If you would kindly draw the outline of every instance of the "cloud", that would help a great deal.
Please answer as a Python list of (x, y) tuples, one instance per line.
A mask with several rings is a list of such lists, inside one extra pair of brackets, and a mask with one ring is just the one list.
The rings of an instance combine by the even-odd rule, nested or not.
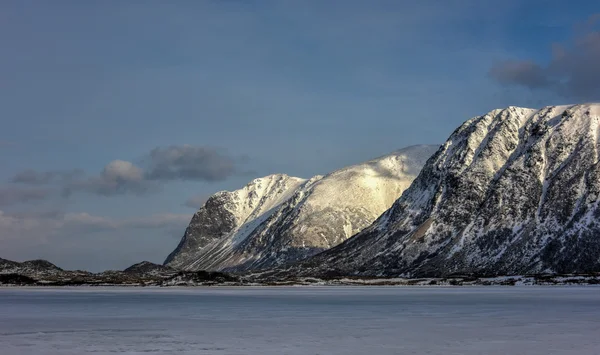
[(157, 186), (150, 182), (145, 180), (143, 170), (130, 162), (121, 160), (114, 160), (106, 165), (103, 170), (99, 175), (73, 181), (66, 185), (64, 189), (65, 194), (68, 195), (76, 191), (83, 191), (105, 196), (128, 194), (140, 195), (157, 190)]
[(502, 85), (511, 86), (519, 86), (534, 90), (546, 90), (568, 99), (588, 101), (600, 100), (600, 48), (600, 30), (596, 28), (600, 20), (600, 14), (591, 15), (590, 19), (579, 26), (579, 34), (573, 37), (571, 43), (563, 44), (554, 44), (550, 62), (545, 64), (530, 60), (509, 60), (494, 65), (489, 72), (490, 77)]
[(207, 200), (209, 196), (203, 195), (195, 195), (190, 198), (184, 202), (184, 206), (196, 209), (196, 210), (203, 206), (204, 204)]
[[(129, 161), (121, 160), (115, 160), (108, 163), (98, 175), (86, 176), (84, 172), (78, 169), (66, 171), (37, 171), (30, 169), (19, 172), (10, 179), (11, 183), (27, 185), (42, 185), (57, 184), (62, 185), (63, 195), (67, 196), (76, 192), (85, 192), (105, 196), (123, 195), (125, 194), (142, 195), (155, 192), (160, 190), (160, 185), (175, 180), (216, 182), (224, 180), (235, 174), (248, 174), (240, 169), (240, 165), (248, 163), (248, 156), (233, 157), (215, 148), (186, 145), (177, 146), (173, 145), (168, 147), (157, 147), (141, 158), (139, 166)], [(9, 194), (5, 193), (6, 203), (10, 201), (30, 201), (35, 199), (34, 191), (16, 190)], [(2, 197), (0, 193), (0, 206), (2, 203)]]
[(161, 263), (164, 258), (177, 244), (176, 239), (180, 238), (193, 215), (167, 213), (127, 218), (114, 218), (94, 215), (86, 212), (68, 213), (55, 210), (14, 213), (0, 210), (0, 243), (2, 247), (0, 257), (16, 260), (47, 259), (66, 269), (84, 269), (92, 271), (99, 271), (107, 269), (121, 269), (141, 260), (150, 260)]
[(149, 161), (149, 168), (146, 174), (147, 178), (151, 180), (180, 180), (203, 181), (222, 181), (233, 175), (237, 172), (236, 161), (235, 159), (211, 147), (197, 147), (189, 145), (183, 145), (181, 146), (171, 146), (164, 148), (156, 148), (151, 151), (147, 160)]
[(142, 170), (131, 163), (126, 161), (120, 160), (115, 160), (106, 165), (103, 171), (102, 176), (109, 180), (114, 181), (140, 181), (143, 179), (143, 175)]
[(62, 182), (72, 180), (72, 179), (82, 175), (83, 171), (77, 169), (68, 171), (56, 171), (40, 172), (30, 169), (22, 171), (13, 176), (10, 182), (29, 185), (41, 185), (48, 184), (56, 182)]
[(3, 188), (0, 188), (0, 206), (6, 206), (23, 203), (34, 202), (43, 200), (49, 197), (52, 192), (48, 189), (35, 188), (33, 189), (27, 189), (15, 187), (7, 187)]
[(110, 229), (114, 228), (114, 224), (110, 220), (99, 217), (95, 217), (85, 213), (63, 213), (54, 211), (48, 214), (44, 213), (8, 213), (0, 210), (0, 240), (4, 241), (11, 240), (17, 240), (23, 243), (28, 243), (39, 244), (47, 241), (49, 237), (67, 231), (71, 233), (89, 232)]
[(105, 196), (128, 194), (141, 195), (159, 190), (159, 183), (164, 183), (176, 180), (199, 181), (206, 181), (210, 182), (221, 181), (239, 172), (237, 165), (247, 161), (246, 157), (237, 159), (210, 147), (198, 147), (189, 145), (173, 146), (163, 148), (159, 147), (152, 150), (141, 160), (143, 168), (135, 165), (129, 161), (115, 160), (106, 165), (100, 175), (70, 183), (65, 189), (67, 194), (76, 191), (85, 191)]
[(516, 84), (525, 86), (533, 89), (542, 88), (547, 86), (552, 83), (547, 77), (543, 68), (539, 65), (531, 61), (525, 61), (509, 60), (495, 66), (490, 70), (490, 75), (500, 83), (505, 85)]
[(86, 212), (72, 213), (64, 213), (57, 211), (49, 211), (21, 213), (8, 213), (0, 210), (0, 241), (15, 239), (30, 242), (34, 244), (46, 242), (51, 238), (59, 236), (71, 238), (76, 238), (102, 231), (110, 231), (136, 229), (145, 229), (176, 230), (180, 233), (189, 222), (192, 216), (188, 214), (176, 214), (168, 213), (122, 219), (116, 219), (92, 215)]

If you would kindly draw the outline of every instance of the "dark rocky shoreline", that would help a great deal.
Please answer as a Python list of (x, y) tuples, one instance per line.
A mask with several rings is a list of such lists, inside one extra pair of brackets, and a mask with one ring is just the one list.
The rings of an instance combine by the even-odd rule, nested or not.
[(496, 285), (500, 286), (531, 285), (600, 285), (600, 273), (576, 274), (543, 274), (488, 277), (484, 275), (454, 275), (436, 278), (381, 278), (338, 275), (327, 277), (313, 277), (283, 276), (267, 272), (243, 273), (238, 274), (212, 271), (180, 271), (166, 266), (145, 261), (131, 266), (121, 271), (107, 271), (96, 273), (78, 270), (74, 271), (64, 270), (45, 260), (37, 260), (21, 262), (0, 259), (0, 286), (46, 286), (51, 287), (74, 286), (134, 286), (141, 287), (150, 286), (161, 287), (184, 286), (350, 286), (449, 286)]

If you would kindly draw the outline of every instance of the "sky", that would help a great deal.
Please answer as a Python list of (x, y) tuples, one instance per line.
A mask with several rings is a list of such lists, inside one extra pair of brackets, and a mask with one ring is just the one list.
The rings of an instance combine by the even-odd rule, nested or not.
[(176, 246), (193, 214), (213, 192), (239, 189), (252, 179), (278, 172), (306, 178), (379, 156), (413, 144), (441, 144), (462, 121), (509, 105), (530, 107), (600, 101), (600, 3), (596, 1), (510, 0), (499, 1), (477, 0), (370, 1), (356, 0), (249, 0), (193, 1), (127, 0), (82, 1), (4, 0), (0, 6), (0, 257), (20, 261), (43, 257), (64, 268), (92, 270), (121, 269), (143, 260), (161, 263)]

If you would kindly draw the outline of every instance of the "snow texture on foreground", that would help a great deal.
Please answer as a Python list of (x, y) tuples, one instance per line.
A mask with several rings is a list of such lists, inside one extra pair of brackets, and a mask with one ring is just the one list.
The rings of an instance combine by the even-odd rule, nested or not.
[(0, 352), (5, 355), (22, 354), (103, 354), (114, 353), (137, 354), (145, 353), (204, 354), (323, 354), (544, 354), (599, 354), (600, 347), (600, 289), (596, 287), (401, 287), (328, 287), (248, 288), (140, 289), (105, 288), (41, 289), (0, 289)]

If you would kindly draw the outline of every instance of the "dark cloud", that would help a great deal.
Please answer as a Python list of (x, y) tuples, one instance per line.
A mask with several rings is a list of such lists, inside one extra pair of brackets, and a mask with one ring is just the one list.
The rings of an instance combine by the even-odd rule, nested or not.
[[(244, 174), (248, 173), (239, 170), (239, 165), (246, 163), (250, 159), (246, 156), (238, 158), (232, 157), (214, 148), (208, 147), (197, 147), (189, 145), (182, 145), (154, 149), (141, 159), (141, 167), (131, 162), (122, 160), (115, 160), (106, 165), (100, 174), (92, 176), (86, 176), (81, 170), (40, 172), (30, 169), (19, 172), (9, 181), (13, 183), (32, 185), (60, 184), (62, 188), (64, 197), (76, 192), (85, 192), (105, 196), (122, 195), (126, 194), (141, 195), (159, 191), (162, 183), (175, 180), (196, 181), (222, 181), (235, 174)], [(11, 194), (5, 193), (4, 201), (29, 201), (35, 199), (34, 191), (14, 190)], [(199, 203), (200, 199), (190, 203)]]
[(534, 90), (542, 89), (552, 92), (565, 98), (584, 101), (591, 101), (600, 100), (600, 50), (600, 32), (598, 25), (600, 18), (600, 14), (596, 14), (579, 27), (578, 33), (569, 44), (555, 44), (552, 49), (552, 57), (548, 65), (529, 60), (514, 60), (498, 63), (490, 69), (489, 73), (492, 78), (501, 84), (520, 86)]
[(0, 206), (6, 206), (13, 205), (17, 204), (44, 200), (50, 196), (51, 191), (47, 189), (28, 189), (13, 187), (7, 187), (3, 188), (0, 188)]
[(176, 229), (180, 232), (189, 222), (192, 216), (187, 214), (173, 214), (169, 213), (123, 219), (115, 219), (92, 215), (86, 212), (74, 213), (67, 213), (59, 211), (50, 211), (15, 213), (8, 213), (0, 210), (0, 241), (5, 241), (17, 238), (25, 239), (31, 241), (44, 241), (49, 238), (59, 236), (60, 238), (75, 239), (83, 235), (105, 231), (124, 229), (160, 229), (167, 230)]
[(73, 181), (66, 185), (63, 192), (67, 195), (74, 192), (79, 191), (87, 192), (105, 196), (121, 195), (128, 194), (141, 195), (158, 190), (157, 185), (145, 179), (142, 169), (130, 162), (121, 160), (115, 160), (106, 165), (100, 175)]
[(32, 185), (41, 185), (59, 182), (69, 181), (79, 176), (83, 176), (83, 171), (79, 170), (61, 171), (56, 171), (40, 172), (30, 169), (19, 172), (11, 179), (11, 182), (16, 183)]
[(210, 196), (202, 195), (197, 195), (192, 197), (185, 201), (183, 205), (191, 208), (198, 209), (203, 206), (209, 197)]
[(546, 87), (551, 83), (547, 77), (544, 69), (539, 65), (531, 61), (520, 61), (512, 60), (510, 61), (506, 61), (496, 65), (490, 71), (490, 76), (499, 82), (499, 83), (507, 85), (516, 84), (534, 89)]
[(54, 178), (54, 174), (51, 172), (38, 172), (30, 169), (17, 173), (11, 180), (11, 182), (15, 183), (32, 184), (30, 185), (46, 184), (51, 182)]
[(235, 159), (211, 147), (198, 147), (187, 145), (181, 146), (170, 146), (166, 148), (156, 148), (151, 151), (148, 158), (149, 168), (146, 174), (147, 178), (151, 180), (182, 180), (205, 181), (222, 181), (233, 175), (237, 172)]

